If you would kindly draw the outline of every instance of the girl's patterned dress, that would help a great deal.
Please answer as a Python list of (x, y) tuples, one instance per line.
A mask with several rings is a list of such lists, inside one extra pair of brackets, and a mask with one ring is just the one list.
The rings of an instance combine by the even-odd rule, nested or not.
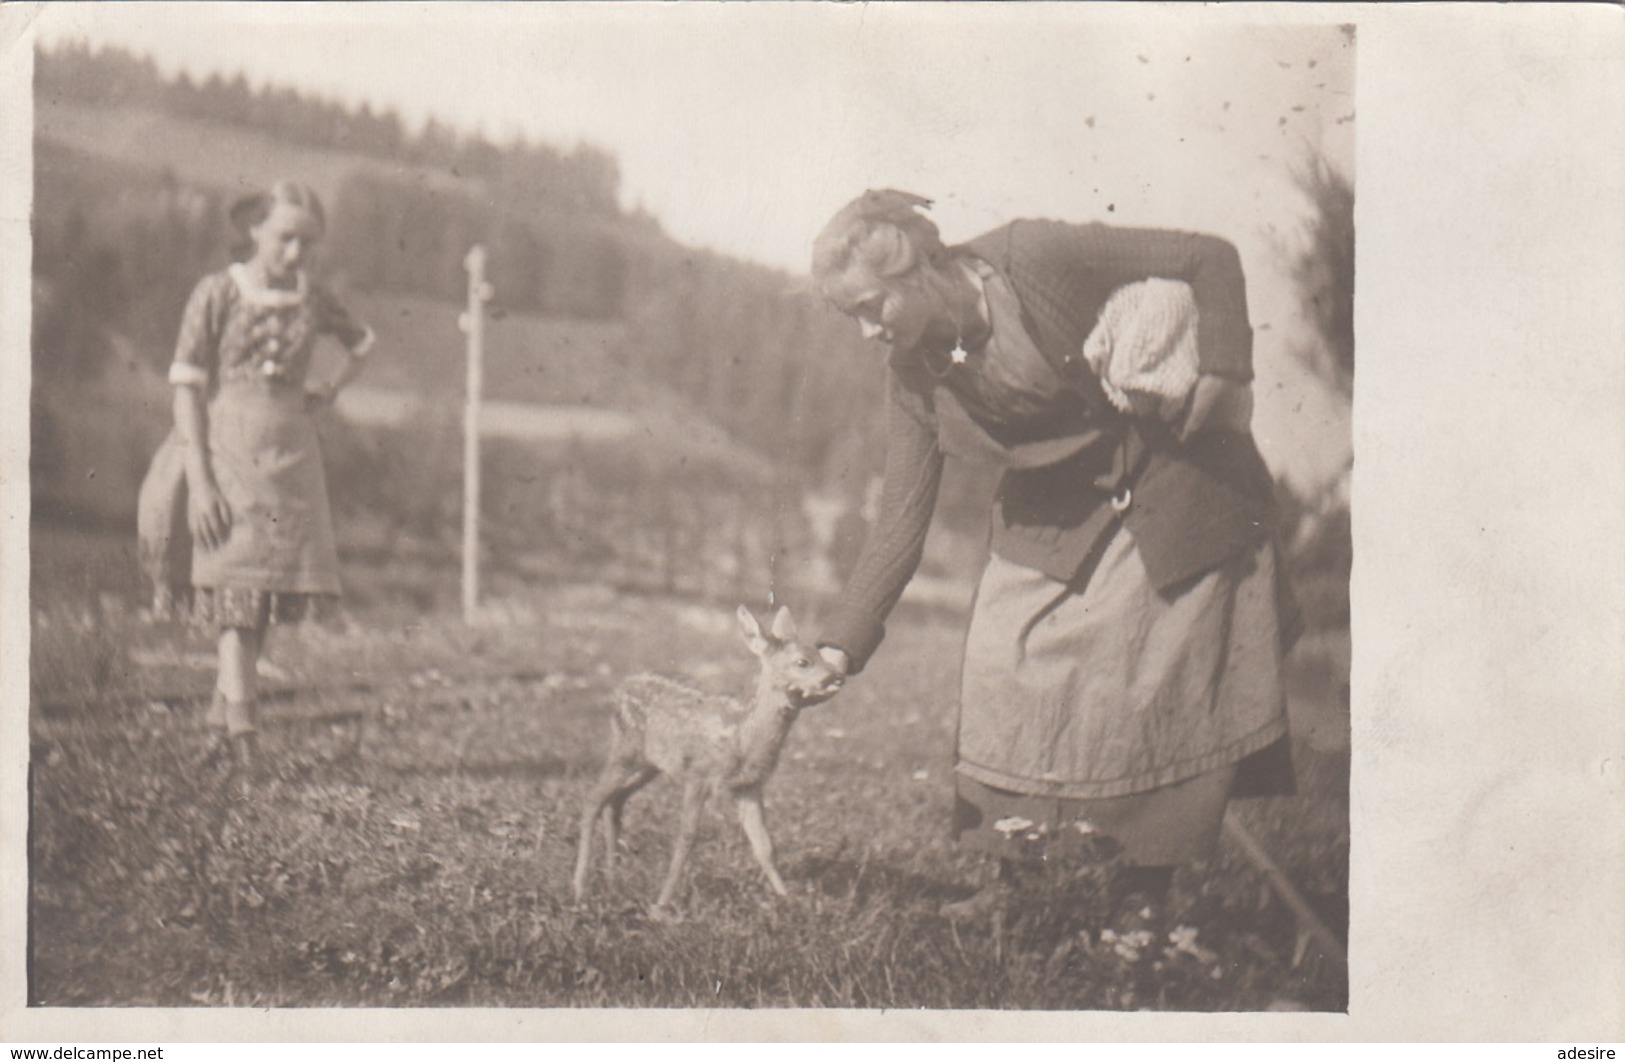
[(189, 300), (169, 377), (171, 384), (204, 388), (207, 396), (207, 443), (210, 466), (232, 514), (227, 541), (216, 550), (193, 549), (191, 571), (194, 621), (214, 627), (257, 627), (269, 622), (287, 622), (318, 615), (337, 600), (340, 590), (336, 549), (324, 472), (313, 418), (308, 410), (304, 383), (318, 335), (331, 335), (355, 356), (364, 356), (372, 346), (373, 332), (354, 320), (331, 295), (299, 273), (295, 289), (271, 289), (258, 284), (241, 264), (202, 279)]

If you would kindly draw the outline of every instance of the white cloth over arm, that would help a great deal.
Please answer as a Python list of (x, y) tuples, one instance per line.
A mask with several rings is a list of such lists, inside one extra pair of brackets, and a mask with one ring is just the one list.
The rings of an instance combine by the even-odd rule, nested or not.
[(1107, 302), (1094, 329), (1084, 342), (1083, 354), (1113, 406), (1125, 414), (1155, 418), (1173, 426), (1181, 422), (1198, 378), (1197, 332), (1198, 312), (1192, 289), (1182, 281), (1153, 278), (1123, 286)]

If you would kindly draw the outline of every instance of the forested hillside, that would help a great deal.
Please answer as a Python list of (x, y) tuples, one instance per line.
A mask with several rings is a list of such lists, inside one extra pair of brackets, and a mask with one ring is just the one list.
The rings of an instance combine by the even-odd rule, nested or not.
[[(234, 80), (165, 79), (151, 62), (119, 52), (66, 47), (40, 53), (35, 71), (40, 121), (36, 141), (35, 274), (48, 298), (36, 326), (35, 360), (43, 380), (92, 375), (106, 360), (111, 335), (130, 342), (137, 360), (162, 366), (187, 292), (198, 276), (225, 263), (233, 239), (223, 215), (237, 189), (221, 159), (252, 157), (258, 171), (242, 180), (301, 175), (300, 164), (315, 165), (331, 201), (322, 272), (340, 290), (441, 301), (453, 315), (467, 288), (462, 259), (473, 242), (488, 245), (498, 310), (510, 315), (602, 322), (620, 331), (606, 355), (638, 385), (595, 387), (597, 401), (630, 405), (651, 386), (670, 391), (753, 447), (821, 482), (834, 452), (861, 456), (873, 448), (850, 445), (851, 435), (874, 439), (875, 403), (852, 400), (854, 380), (879, 380), (878, 352), (787, 274), (676, 244), (650, 218), (621, 210), (615, 160), (589, 145), (566, 152), (532, 142), (497, 144), (436, 125), (409, 132), (397, 117)], [(120, 135), (136, 118), (149, 124), (139, 139)], [(185, 145), (172, 153), (151, 151), (154, 140)], [(452, 350), (406, 356), (452, 358)]]

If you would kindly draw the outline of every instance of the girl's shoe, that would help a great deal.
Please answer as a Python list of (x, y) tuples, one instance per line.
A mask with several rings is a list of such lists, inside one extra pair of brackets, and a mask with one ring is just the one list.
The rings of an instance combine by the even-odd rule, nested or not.
[(233, 701), (217, 690), (206, 720), (213, 735), (204, 763), (209, 766), (224, 760), (230, 764), (230, 772), (240, 792), (246, 794), (259, 760), (257, 730), (254, 723), (254, 706), (252, 701)]
[(224, 693), (216, 690), (202, 720), (205, 737), (204, 748), (196, 763), (196, 768), (201, 771), (212, 769), (225, 762), (235, 762), (228, 732), (226, 700)]
[(258, 762), (258, 736), (255, 730), (245, 730), (231, 734), (229, 740), (235, 767), (245, 775), (252, 774)]
[(212, 700), (204, 716), (204, 725), (211, 730), (217, 729), (223, 732), (227, 729), (227, 701), (224, 693), (217, 689), (214, 693)]

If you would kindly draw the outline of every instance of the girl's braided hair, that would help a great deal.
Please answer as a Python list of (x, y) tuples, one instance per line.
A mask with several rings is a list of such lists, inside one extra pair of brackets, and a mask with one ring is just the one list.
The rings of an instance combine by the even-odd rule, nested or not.
[(870, 266), (877, 276), (890, 277), (910, 272), (923, 262), (935, 262), (947, 253), (936, 224), (919, 211), (932, 205), (932, 200), (905, 191), (871, 189), (847, 204), (837, 212), (814, 240), (812, 270), (815, 277), (833, 276), (847, 269), (855, 256)]

